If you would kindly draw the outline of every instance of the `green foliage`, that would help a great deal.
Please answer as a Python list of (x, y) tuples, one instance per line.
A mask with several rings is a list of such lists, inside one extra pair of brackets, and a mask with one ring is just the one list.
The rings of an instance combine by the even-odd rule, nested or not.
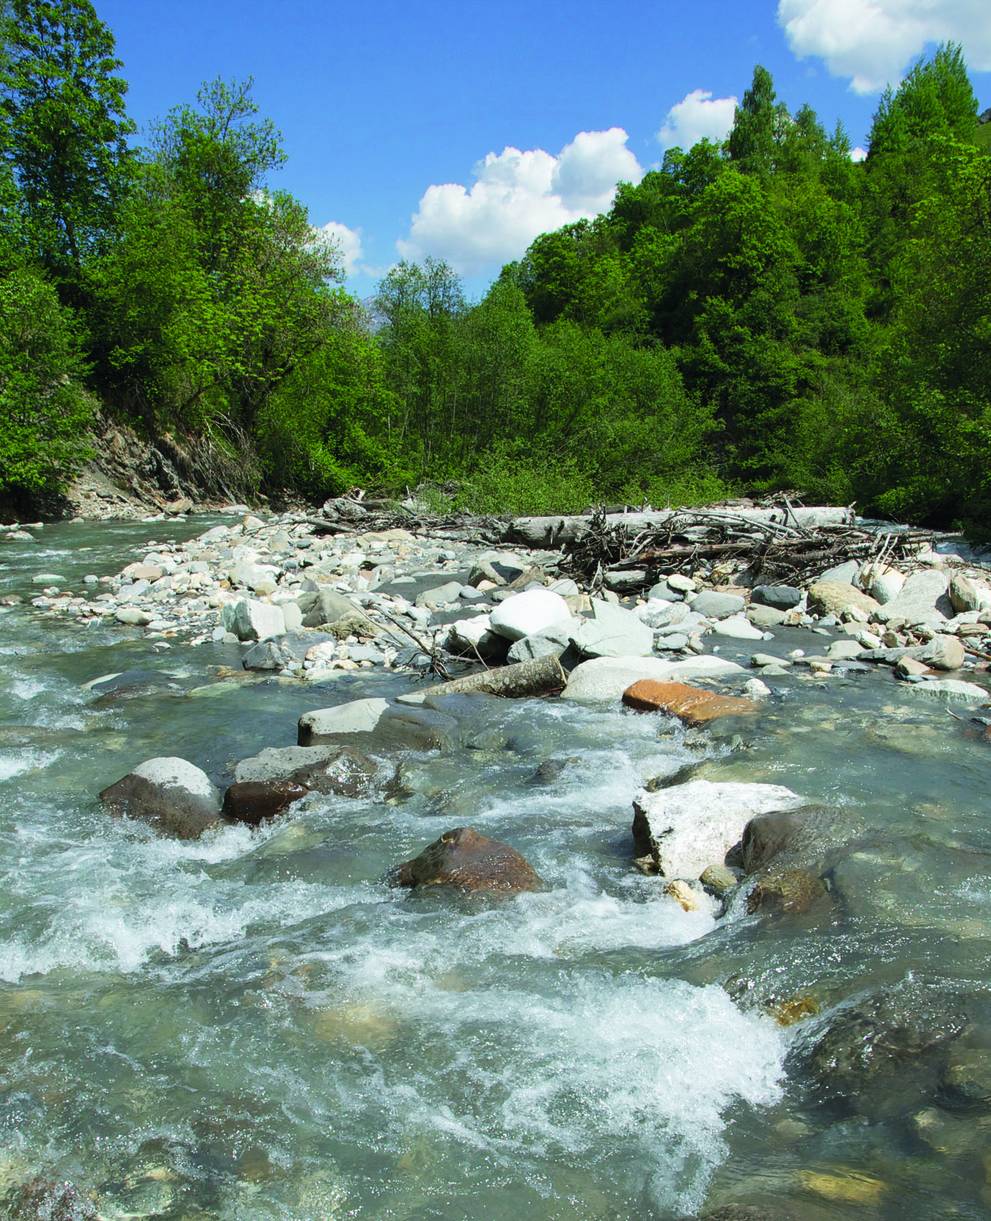
[(7, 15), (0, 26), (4, 44), (0, 67), (0, 122), (3, 128), (3, 155), (14, 172), (33, 250), (59, 282), (75, 283), (84, 258), (104, 240), (114, 224), (116, 210), (126, 185), (129, 157), (126, 138), (135, 130), (124, 108), (125, 82), (116, 74), (120, 66), (111, 32), (100, 22), (90, 0), (9, 0)]
[(6, 267), (0, 275), (0, 490), (36, 493), (59, 491), (81, 462), (89, 456), (85, 429), (93, 414), (94, 403), (79, 384), (83, 370), (76, 331), (69, 313), (61, 306), (53, 286), (34, 270), (18, 265)]

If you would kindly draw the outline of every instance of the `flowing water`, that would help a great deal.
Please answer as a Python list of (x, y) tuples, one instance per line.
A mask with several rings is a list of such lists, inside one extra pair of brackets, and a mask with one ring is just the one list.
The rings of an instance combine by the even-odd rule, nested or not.
[[(45, 618), (25, 604), (0, 612), (0, 1202), (27, 1179), (72, 1180), (106, 1218), (677, 1218), (738, 1201), (769, 1217), (981, 1218), (990, 1215), (991, 1100), (947, 1089), (948, 1065), (991, 1060), (991, 840), (986, 786), (991, 749), (980, 728), (895, 683), (888, 671), (815, 681), (796, 673), (774, 680), (776, 697), (743, 736), (660, 731), (657, 718), (551, 701), (463, 701), (464, 751), (407, 759), (402, 793), (357, 800), (313, 795), (265, 830), (229, 828), (199, 842), (175, 842), (103, 814), (94, 795), (148, 755), (184, 755), (224, 782), (237, 758), (294, 741), (296, 717), (309, 707), (408, 688), (401, 675), (347, 674), (328, 687), (217, 678), (216, 667), (239, 664), (239, 650), (221, 644), (156, 650), (140, 631)], [(803, 916), (747, 916), (743, 900), (688, 913), (630, 865), (631, 796), (645, 779), (669, 777), (694, 762), (709, 776), (780, 783), (840, 813), (821, 862), (832, 885), (830, 902)], [(494, 905), (390, 890), (383, 875), (450, 827), (468, 824), (518, 847), (549, 884), (548, 890)], [(200, 533), (204, 522), (50, 526), (31, 544), (4, 545), (0, 591), (33, 594), (32, 574), (55, 571), (73, 588), (85, 573), (113, 573), (150, 542)], [(100, 695), (85, 684), (122, 670), (134, 681)], [(535, 783), (536, 768), (550, 758), (564, 765), (552, 783)], [(774, 1019), (782, 1005), (809, 1016), (787, 1028)]]

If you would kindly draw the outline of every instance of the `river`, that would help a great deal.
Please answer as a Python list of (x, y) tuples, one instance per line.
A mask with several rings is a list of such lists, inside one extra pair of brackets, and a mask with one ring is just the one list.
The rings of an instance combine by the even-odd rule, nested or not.
[[(481, 701), (464, 715), (465, 750), (409, 759), (402, 794), (358, 799), (313, 795), (268, 829), (227, 828), (201, 841), (177, 842), (105, 815), (94, 795), (149, 755), (183, 755), (224, 783), (236, 759), (295, 740), (296, 717), (313, 706), (407, 689), (411, 679), (365, 672), (340, 676), (328, 690), (273, 678), (231, 683), (216, 668), (239, 665), (240, 648), (220, 643), (160, 649), (139, 630), (44, 617), (27, 602), (0, 611), (0, 1193), (12, 1216), (24, 1181), (71, 1181), (105, 1218), (607, 1219), (681, 1218), (736, 1203), (769, 1218), (987, 1218), (991, 1205), (991, 947), (991, 830), (987, 784), (991, 745), (965, 712), (911, 692), (884, 670), (818, 679), (792, 671), (774, 681), (775, 698), (743, 737), (660, 728), (657, 717), (554, 701)], [(780, 783), (835, 812), (821, 862), (830, 901), (801, 916), (748, 915), (741, 894), (722, 918), (714, 908), (687, 912), (631, 866), (631, 796), (646, 779), (668, 777), (693, 762), (708, 776)], [(450, 827), (469, 824), (520, 849), (550, 887), (494, 906), (389, 889), (383, 875)], [(55, 571), (73, 588), (89, 573), (114, 573), (154, 542), (193, 536), (213, 521), (53, 525), (0, 551), (0, 593), (37, 594), (32, 575)], [(117, 671), (147, 671), (134, 686), (98, 694), (84, 684)], [(564, 763), (551, 783), (535, 783), (537, 766), (550, 758)], [(808, 647), (809, 634), (793, 629), (780, 643)]]

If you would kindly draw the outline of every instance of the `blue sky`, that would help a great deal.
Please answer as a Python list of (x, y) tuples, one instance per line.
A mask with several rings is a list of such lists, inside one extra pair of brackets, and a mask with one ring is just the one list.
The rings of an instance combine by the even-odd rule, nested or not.
[(963, 42), (982, 106), (991, 106), (991, 27), (986, 0), (696, 0), (687, 3), (569, 0), (504, 0), (496, 4), (434, 0), (348, 4), (289, 0), (94, 0), (99, 14), (117, 37), (133, 117), (142, 126), (180, 102), (191, 101), (204, 79), (254, 76), (256, 101), (282, 131), (290, 161), (275, 183), (305, 201), (315, 226), (331, 224), (351, 267), (348, 284), (362, 296), (399, 256), (437, 255), (454, 263), (477, 294), (505, 260), (518, 256), (535, 233), (607, 207), (617, 178), (636, 178), (662, 158), (664, 143), (688, 143), (699, 134), (720, 134), (758, 61), (772, 72), (779, 96), (793, 109), (807, 100), (829, 127), (841, 118), (855, 145), (864, 143), (883, 82), (896, 81), (914, 57), (946, 37)]

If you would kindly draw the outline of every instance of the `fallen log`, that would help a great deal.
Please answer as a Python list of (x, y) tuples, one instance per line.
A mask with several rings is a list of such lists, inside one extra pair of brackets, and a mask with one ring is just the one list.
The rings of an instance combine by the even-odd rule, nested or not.
[(597, 514), (553, 517), (523, 517), (512, 520), (509, 529), (509, 540), (535, 548), (555, 548), (578, 540), (600, 521), (606, 529), (617, 529), (628, 535), (635, 535), (647, 530), (656, 530), (682, 522), (686, 524), (735, 524), (795, 533), (827, 526), (853, 526), (854, 516), (852, 508), (831, 506), (801, 507), (783, 506), (769, 508), (747, 507), (717, 507), (695, 510), (668, 509), (648, 512), (608, 513), (603, 516)]
[(508, 698), (536, 697), (555, 693), (563, 689), (567, 681), (567, 677), (557, 657), (547, 656), (512, 665), (477, 672), (399, 696), (398, 701), (417, 705), (429, 697), (463, 694), (485, 694)]

